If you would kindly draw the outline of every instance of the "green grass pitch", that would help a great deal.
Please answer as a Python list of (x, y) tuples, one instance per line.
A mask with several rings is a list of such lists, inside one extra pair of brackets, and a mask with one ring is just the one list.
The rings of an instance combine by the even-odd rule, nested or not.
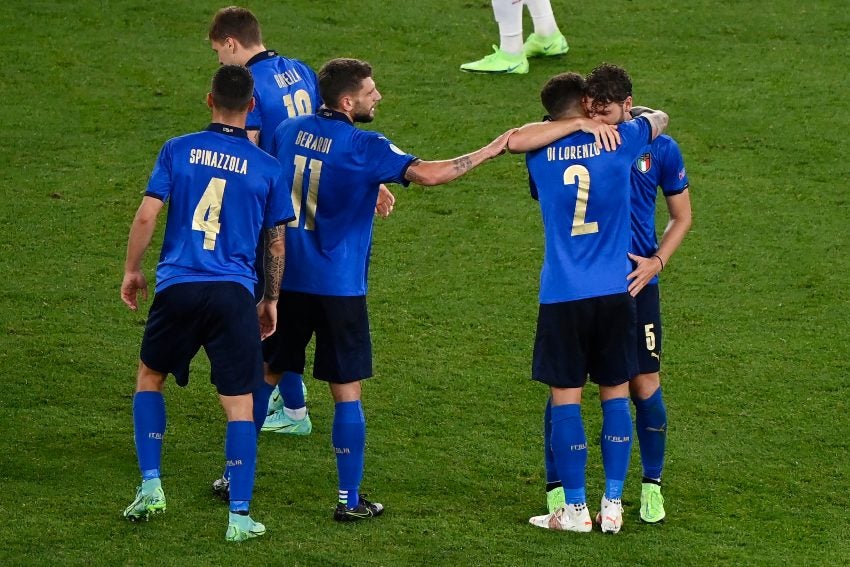
[[(269, 528), (266, 537), (241, 545), (225, 544), (225, 509), (210, 495), (209, 484), (221, 469), (224, 422), (201, 355), (188, 390), (166, 387), (169, 422), (162, 460), (169, 512), (137, 526), (120, 518), (138, 481), (132, 434), (131, 399), (144, 314), (126, 311), (118, 296), (128, 229), (158, 150), (165, 139), (204, 127), (209, 117), (203, 100), (217, 62), (204, 37), (216, 5), (204, 1), (8, 1), (0, 4), (0, 121), (2, 125), (0, 237), (0, 565), (552, 565), (560, 563), (655, 565), (847, 564), (848, 560), (850, 313), (850, 217), (846, 47), (850, 18), (842, 2), (817, 0), (580, 3), (554, 0), (554, 11), (572, 49), (565, 58), (532, 61), (529, 75), (496, 77), (461, 74), (458, 66), (485, 55), (498, 36), (488, 0), (252, 2), (269, 46), (317, 67), (333, 56), (353, 56), (371, 61), (382, 100), (373, 125), (403, 149), (427, 159), (446, 159), (477, 148), (508, 128), (541, 117), (538, 90), (549, 76), (568, 69), (585, 73), (603, 60), (624, 65), (633, 75), (636, 102), (668, 110), (671, 134), (682, 146), (692, 186), (694, 228), (664, 272), (665, 357), (662, 372), (671, 425), (664, 486), (669, 520), (661, 527), (638, 523), (639, 465), (636, 446), (626, 489), (625, 529), (615, 537), (554, 533), (529, 527), (527, 517), (543, 512), (542, 413), (546, 391), (528, 379), (543, 236), (536, 204), (528, 197), (523, 157), (503, 156), (446, 187), (399, 189), (394, 216), (376, 222), (370, 296), (376, 376), (363, 387), (369, 439), (363, 491), (388, 507), (385, 517), (362, 525), (337, 525), (331, 519), (336, 487), (330, 439), (332, 404), (322, 385), (308, 379), (314, 430), (306, 439), (262, 435), (253, 514)], [(603, 482), (597, 443), (591, 443), (587, 485), (592, 509), (597, 508)], [(588, 439), (599, 437), (598, 401), (590, 389), (584, 398)], [(151, 280), (160, 237), (145, 262)]]

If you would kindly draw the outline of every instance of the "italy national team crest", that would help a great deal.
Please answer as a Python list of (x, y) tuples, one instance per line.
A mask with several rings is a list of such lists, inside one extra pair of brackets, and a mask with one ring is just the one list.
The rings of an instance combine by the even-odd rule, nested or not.
[(638, 158), (636, 163), (638, 170), (642, 173), (646, 173), (650, 170), (651, 166), (651, 153), (645, 153)]

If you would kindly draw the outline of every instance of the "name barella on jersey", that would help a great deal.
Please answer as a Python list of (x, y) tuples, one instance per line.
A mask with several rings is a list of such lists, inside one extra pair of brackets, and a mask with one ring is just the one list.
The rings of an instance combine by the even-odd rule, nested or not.
[(540, 303), (547, 304), (627, 292), (627, 275), (632, 269), (627, 255), (630, 245), (630, 166), (651, 138), (651, 127), (647, 119), (639, 118), (618, 126), (623, 145), (610, 152), (596, 148), (592, 134), (577, 132), (540, 149), (528, 153), (526, 157), (532, 194), (539, 199), (544, 227), (545, 249), (541, 274)]
[(230, 281), (240, 283), (252, 292), (257, 278), (254, 266), (256, 245), (262, 228), (270, 228), (292, 220), (295, 216), (289, 196), (290, 188), (277, 160), (248, 141), (246, 130), (213, 123), (204, 131), (169, 139), (161, 149), (148, 184), (146, 195), (168, 203), (167, 221), (160, 258), (156, 272), (156, 292), (178, 283), (206, 281)]
[[(632, 166), (631, 176), (632, 188), (631, 213), (632, 235), (632, 253), (649, 258), (658, 248), (655, 220), (657, 188), (661, 188), (663, 195), (667, 197), (679, 194), (690, 187), (682, 155), (677, 143), (668, 135), (661, 135), (644, 147)], [(648, 283), (657, 283), (657, 276)]]
[(255, 84), (254, 90), (255, 108), (248, 116), (246, 126), (249, 130), (260, 129), (259, 147), (270, 153), (275, 128), (283, 121), (296, 116), (312, 114), (321, 106), (321, 99), (318, 90), (318, 80), (314, 71), (301, 61), (280, 56), (276, 51), (270, 50), (256, 55), (246, 63), (253, 76)]
[(274, 150), (281, 163), (285, 176), (292, 180), (292, 204), (297, 218), (286, 226), (286, 262), (282, 286), (284, 290), (324, 295), (347, 296), (365, 295), (375, 206), (380, 183), (398, 183), (406, 186), (405, 172), (416, 157), (400, 150), (381, 134), (356, 128), (344, 114), (323, 108), (316, 115), (299, 117), (283, 122), (275, 132)]

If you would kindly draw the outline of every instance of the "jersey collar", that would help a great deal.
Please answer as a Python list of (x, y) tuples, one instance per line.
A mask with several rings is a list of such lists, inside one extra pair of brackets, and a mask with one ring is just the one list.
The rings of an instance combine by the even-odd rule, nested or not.
[(249, 67), (258, 62), (278, 56), (278, 53), (274, 50), (267, 50), (257, 54), (247, 61), (245, 66)]
[(318, 116), (329, 119), (341, 121), (351, 124), (353, 123), (346, 114), (337, 111), (323, 106), (317, 111)]
[(227, 125), (220, 123), (212, 123), (205, 129), (208, 131), (219, 133), (231, 136), (238, 137), (247, 138), (247, 133), (245, 129), (235, 127)]

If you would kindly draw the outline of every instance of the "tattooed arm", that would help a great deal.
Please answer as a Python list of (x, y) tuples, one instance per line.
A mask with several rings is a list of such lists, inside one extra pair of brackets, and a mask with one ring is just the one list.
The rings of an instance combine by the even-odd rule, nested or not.
[(285, 225), (279, 225), (265, 231), (264, 265), (264, 296), (257, 306), (257, 311), (260, 324), (261, 339), (264, 339), (275, 332), (277, 320), (277, 306), (284, 269), (285, 251)]
[(489, 159), (504, 153), (508, 138), (515, 130), (511, 130), (502, 134), (487, 145), (474, 152), (450, 160), (432, 161), (415, 160), (408, 168), (405, 174), (407, 180), (420, 185), (431, 186), (447, 183), (463, 175)]

